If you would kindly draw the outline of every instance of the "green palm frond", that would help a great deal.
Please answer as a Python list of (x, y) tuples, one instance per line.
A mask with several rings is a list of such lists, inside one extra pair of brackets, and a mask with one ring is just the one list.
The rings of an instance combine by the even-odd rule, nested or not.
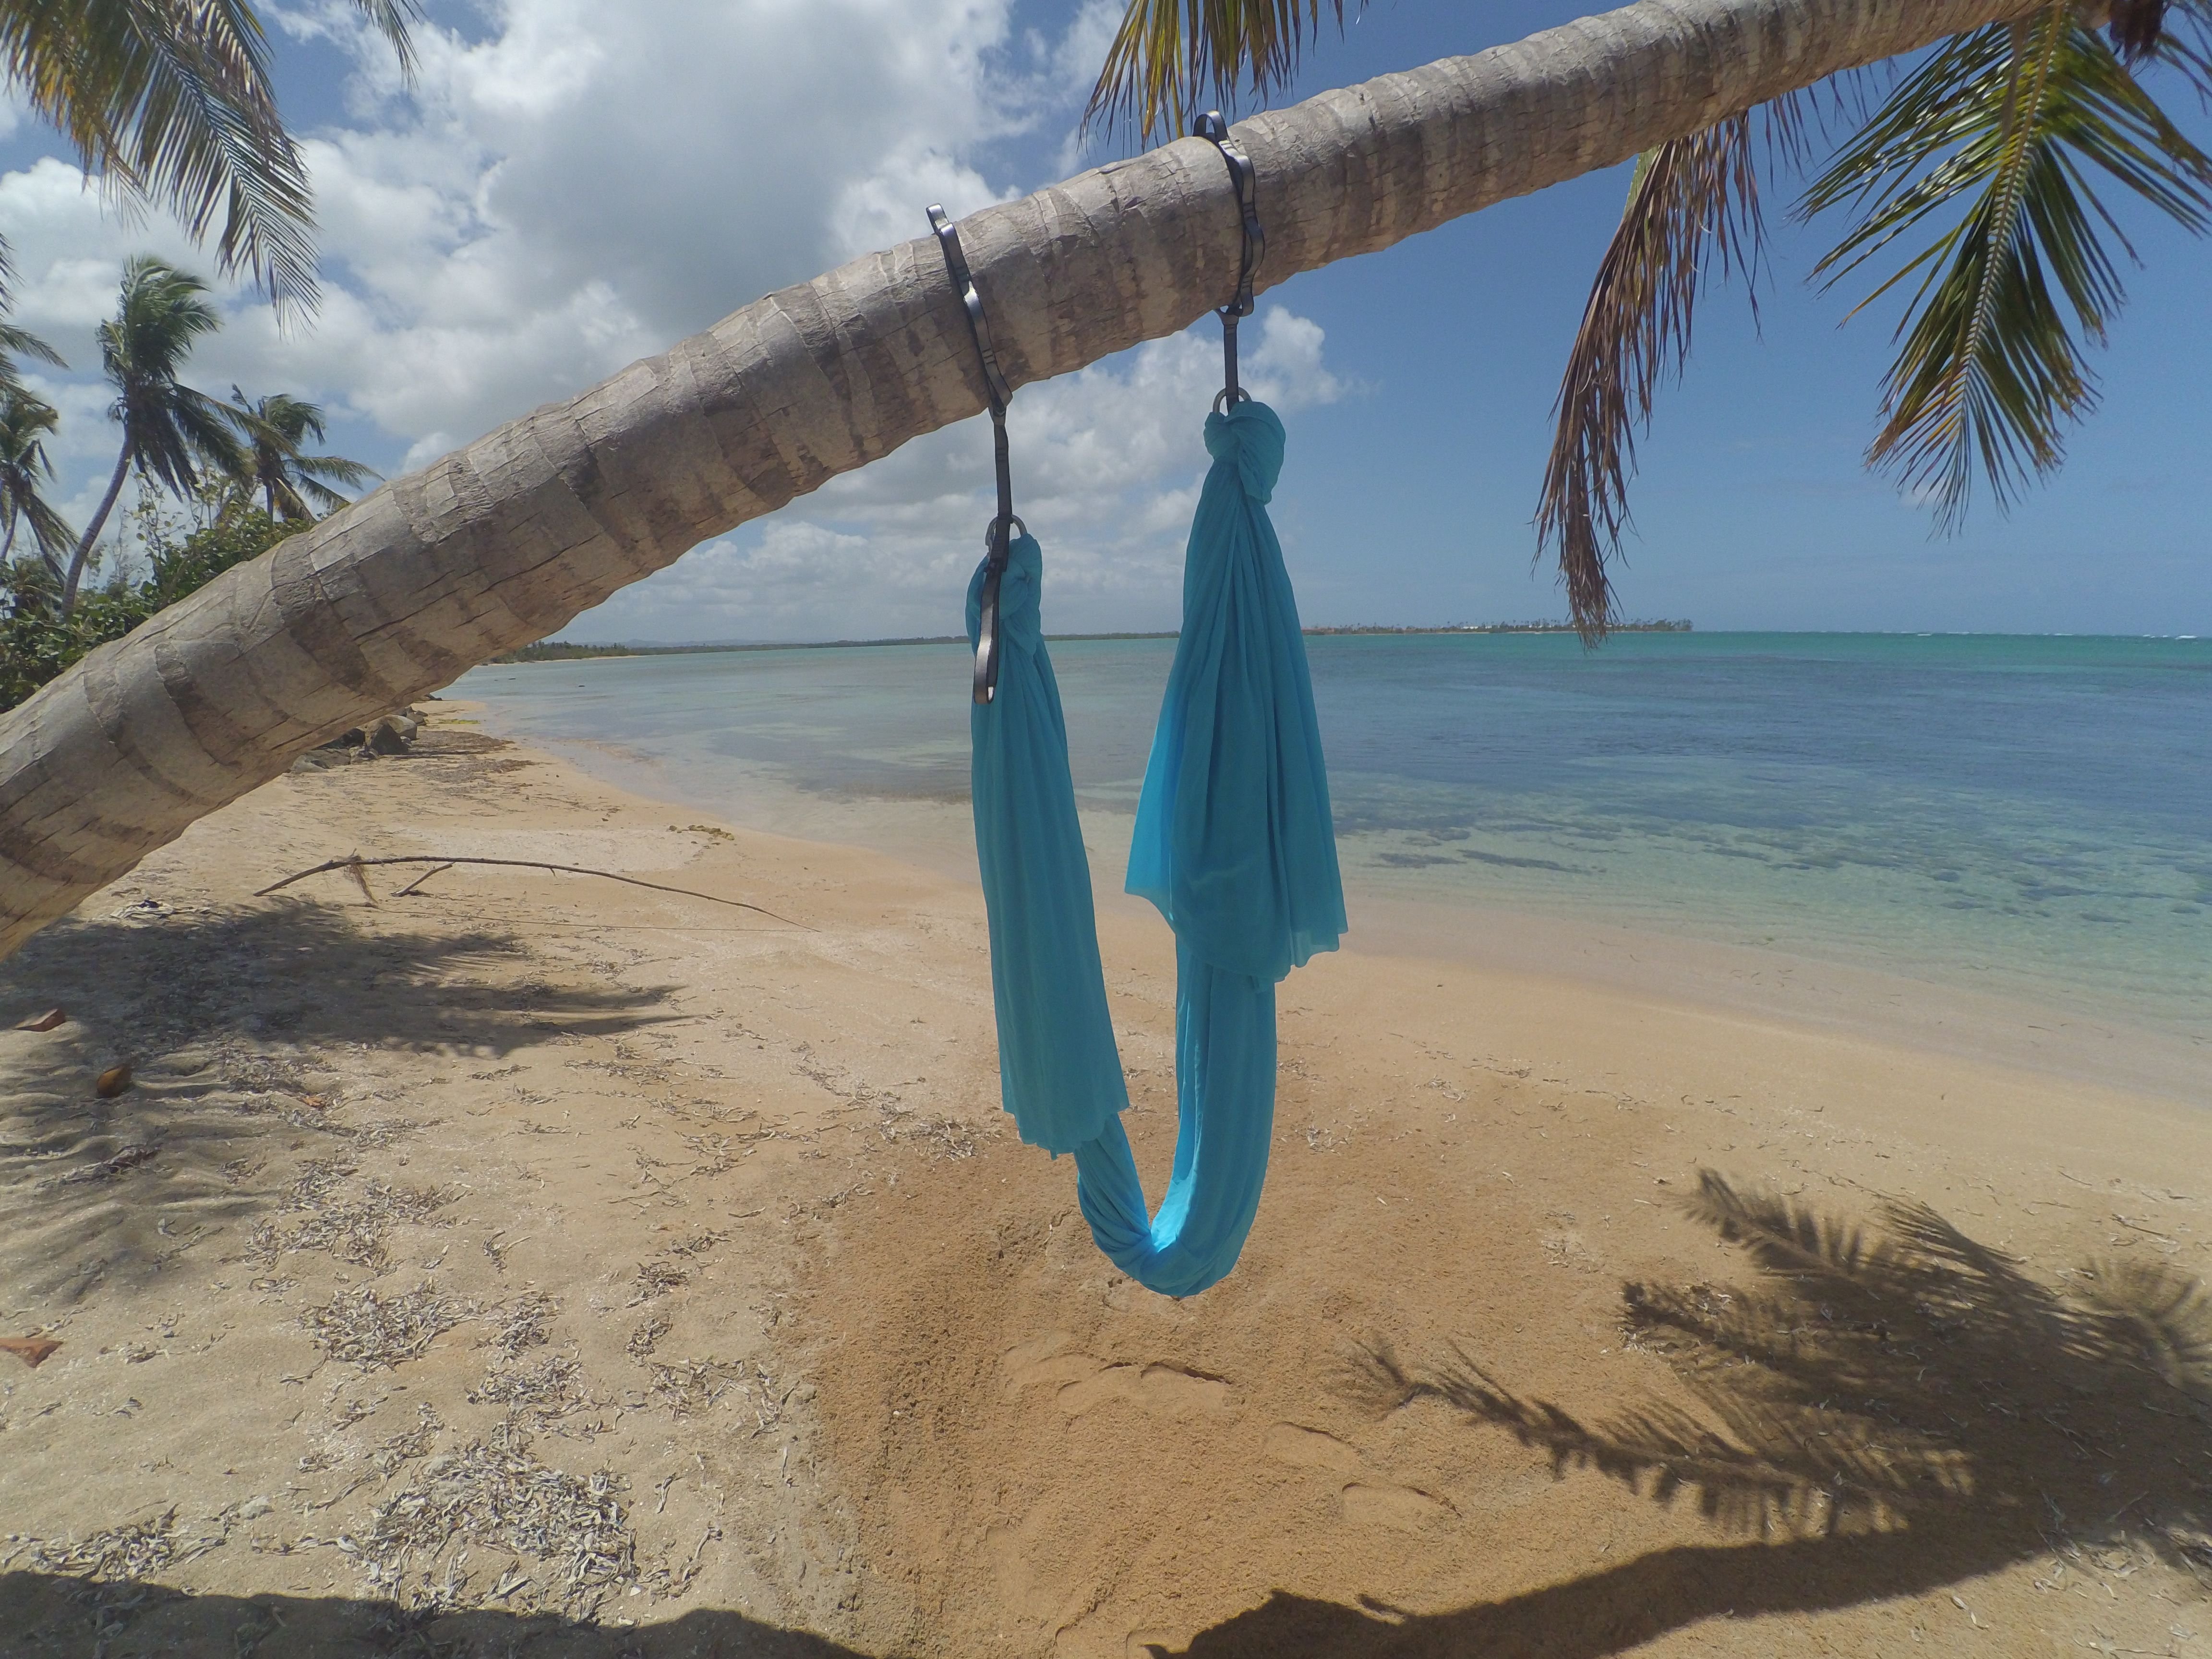
[(1259, 96), (1285, 85), (1294, 75), (1309, 45), (1321, 34), (1325, 3), (1341, 31), (1346, 0), (1130, 0), (1086, 107), (1085, 128), (1128, 120), (1140, 139), (1188, 131), (1193, 117), (1212, 106), (1233, 107), (1242, 95)]
[(2212, 161), (2179, 130), (2130, 72), (2114, 45), (2058, 4), (2016, 27), (1992, 27), (1954, 39), (1907, 77), (1805, 194), (1803, 214), (1849, 204), (1858, 222), (1815, 270), (1832, 285), (1945, 215), (1954, 222), (1883, 277), (1857, 310), (1917, 277), (1897, 332), (1899, 356), (1885, 381), (1884, 422), (1868, 458), (1935, 506), (1944, 528), (1960, 521), (1978, 469), (2001, 507), (2063, 460), (2064, 429), (2094, 408), (2096, 395), (2084, 348), (2100, 343), (2124, 296), (2113, 249), (2132, 259), (2135, 251), (2091, 182), (2100, 173), (2195, 232), (2212, 225)]
[[(216, 247), (224, 270), (246, 270), (283, 313), (313, 307), (316, 298), (311, 193), (304, 164), (277, 109), (262, 25), (248, 0), (0, 0), (0, 67), (10, 86), (76, 145), (87, 166), (122, 194), (171, 210), (198, 240), (220, 226)], [(390, 40), (411, 72), (408, 23), (422, 15), (416, 0), (356, 0), (356, 8)]]
[(63, 574), (62, 558), (75, 539), (75, 533), (43, 495), (44, 486), (57, 477), (45, 444), (58, 428), (59, 413), (50, 404), (18, 385), (0, 386), (0, 532), (4, 532), (5, 547), (0, 556), (11, 552), (22, 526), (30, 527), (34, 546), (48, 572), (58, 580)]
[(368, 23), (381, 33), (393, 52), (404, 80), (411, 84), (417, 66), (411, 35), (411, 26), (424, 17), (420, 0), (355, 0), (356, 8)]
[(41, 337), (19, 325), (0, 320), (0, 355), (10, 359), (27, 356), (35, 358), (58, 368), (67, 368), (66, 362), (55, 348)]
[(1753, 270), (1763, 232), (1748, 115), (1741, 115), (1647, 153), (1638, 161), (1625, 210), (1598, 270), (1555, 404), (1557, 427), (1536, 517), (1540, 549), (1555, 544), (1574, 622), (1587, 643), (1601, 640), (1614, 616), (1607, 568), (1630, 520), (1626, 493), (1638, 430), (1648, 430), (1659, 385), (1680, 369), (1689, 350), (1698, 284), (1710, 260), (1723, 271)]

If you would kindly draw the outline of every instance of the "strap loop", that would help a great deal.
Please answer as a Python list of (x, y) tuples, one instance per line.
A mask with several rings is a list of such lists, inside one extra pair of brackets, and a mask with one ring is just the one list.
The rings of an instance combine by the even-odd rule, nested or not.
[(952, 287), (959, 295), (981, 367), (993, 428), (997, 511), (987, 532), (987, 568), (980, 599), (980, 619), (972, 690), (973, 702), (986, 705), (994, 699), (999, 674), (998, 613), (1000, 583), (1008, 559), (1012, 532), (1021, 523), (1013, 512), (1006, 410), (1012, 393), (1000, 365), (985, 310), (955, 227), (941, 204), (927, 208), (928, 219), (940, 246)]
[(1254, 276), (1265, 252), (1265, 234), (1256, 209), (1256, 169), (1242, 146), (1231, 136), (1228, 125), (1218, 111), (1209, 111), (1194, 121), (1194, 134), (1215, 144), (1227, 166), (1237, 197), (1242, 221), (1243, 241), (1237, 289), (1231, 303), (1218, 309), (1224, 329), (1224, 387), (1216, 402), (1217, 408), (1246, 400), (1251, 395), (1239, 387), (1237, 331), (1239, 320), (1255, 310)]

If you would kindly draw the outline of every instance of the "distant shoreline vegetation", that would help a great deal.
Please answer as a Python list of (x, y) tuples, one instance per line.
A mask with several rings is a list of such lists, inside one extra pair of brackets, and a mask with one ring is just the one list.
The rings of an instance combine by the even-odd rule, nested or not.
[[(1303, 631), (1310, 635), (1426, 635), (1462, 634), (1571, 634), (1577, 631), (1572, 623), (1562, 620), (1425, 626), (1348, 625), (1306, 627)], [(1607, 624), (1607, 633), (1688, 633), (1694, 630), (1691, 619), (1628, 620)]]
[[(546, 641), (528, 645), (489, 659), (497, 665), (572, 661), (617, 657), (802, 649), (825, 649), (931, 644), (965, 644), (964, 635), (937, 635), (863, 640), (672, 645), (590, 644)], [(1307, 627), (1302, 631), (1309, 636), (1574, 634), (1574, 625), (1563, 620), (1421, 626), (1352, 625)], [(1689, 619), (1656, 619), (1613, 623), (1608, 631), (1620, 633), (1690, 633), (1693, 626)], [(1105, 641), (1175, 638), (1173, 632), (1057, 633), (1048, 637), (1066, 641)]]

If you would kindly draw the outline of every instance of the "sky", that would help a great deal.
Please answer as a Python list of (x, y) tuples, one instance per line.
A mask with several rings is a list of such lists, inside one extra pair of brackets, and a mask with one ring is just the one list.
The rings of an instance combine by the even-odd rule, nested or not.
[[(611, 12), (586, 0), (433, 0), (412, 88), (345, 6), (267, 4), (281, 99), (310, 161), (319, 212), (325, 301), (313, 323), (283, 331), (250, 290), (219, 283), (228, 326), (198, 349), (185, 378), (211, 393), (289, 392), (325, 405), (331, 448), (395, 477), (541, 403), (568, 396), (776, 288), (925, 231), (928, 203), (969, 213), (1128, 151), (1128, 137), (1082, 137), (1079, 113), (1120, 9), (1117, 0), (660, 0)], [(1982, 496), (1955, 537), (1863, 465), (1897, 312), (1881, 305), (1844, 325), (1862, 290), (1820, 293), (1806, 277), (1837, 228), (1791, 222), (1788, 175), (1769, 179), (1771, 252), (1755, 322), (1741, 282), (1707, 291), (1689, 370), (1642, 443), (1620, 590), (1624, 613), (1726, 629), (2212, 633), (2212, 544), (2200, 502), (2212, 368), (2211, 247), (2129, 206), (2123, 220), (2143, 263), (2097, 368), (2103, 406), (2072, 438), (2064, 471), (2002, 516)], [(1272, 509), (1308, 623), (1430, 625), (1560, 617), (1565, 601), (1531, 529), (1560, 369), (1626, 184), (1620, 168), (1518, 200), (1269, 289), (1246, 334), (1245, 379), (1285, 416), (1291, 448)], [(988, 433), (981, 418), (927, 438), (721, 538), (575, 620), (562, 637), (628, 643), (859, 638), (954, 633), (989, 507)], [(1018, 508), (1047, 552), (1046, 623), (1056, 632), (1173, 629), (1182, 544), (1206, 463), (1200, 427), (1220, 373), (1218, 324), (1019, 392), (1011, 416)], [(16, 261), (15, 320), (51, 339), (73, 368), (28, 377), (63, 412), (54, 499), (74, 524), (88, 518), (117, 453), (93, 337), (129, 255), (148, 250), (214, 279), (215, 260), (161, 216), (118, 215), (51, 130), (0, 108), (0, 226)], [(1595, 9), (1590, 0), (1379, 0), (1314, 50), (1301, 84), (1275, 101), (1516, 39)]]

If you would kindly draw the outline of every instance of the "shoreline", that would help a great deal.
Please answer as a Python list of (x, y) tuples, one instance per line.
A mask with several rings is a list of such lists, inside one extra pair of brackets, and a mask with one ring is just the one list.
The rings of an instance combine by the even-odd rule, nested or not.
[[(1443, 960), (1500, 974), (1532, 975), (1705, 1012), (1773, 1019), (1814, 1032), (1838, 1034), (2170, 1099), (2196, 1109), (2212, 1109), (2212, 1042), (2137, 1024), (2111, 1011), (2063, 1006), (1784, 949), (1729, 943), (1607, 920), (1487, 905), (1448, 894), (1408, 897), (1348, 871), (1346, 887), (1353, 914), (1343, 949), (1356, 954)], [(687, 794), (658, 759), (598, 739), (514, 738), (488, 704), (470, 702), (471, 714), (513, 740), (535, 743), (606, 784), (684, 812), (711, 811), (769, 833), (878, 854), (975, 888), (978, 881), (966, 813), (912, 802), (894, 837), (870, 835), (890, 819), (878, 798), (811, 797), (772, 781), (764, 792), (779, 804), (744, 813), (724, 793)], [(1156, 913), (1123, 892), (1113, 875), (1125, 860), (1132, 816), (1084, 809), (1097, 910), (1149, 921)]]
[[(1522, 969), (1353, 951), (1316, 959), (1279, 993), (1280, 1068), (1267, 1197), (1237, 1273), (1184, 1303), (1137, 1291), (1091, 1245), (1068, 1167), (1016, 1142), (999, 1110), (986, 930), (974, 886), (874, 852), (765, 834), (618, 790), (439, 703), (418, 754), (295, 773), (214, 814), (0, 966), (3, 1023), (64, 1005), (58, 1028), (0, 1030), (0, 1335), (60, 1343), (36, 1368), (0, 1352), (0, 1626), (25, 1655), (373, 1651), (394, 1632), (459, 1650), (611, 1658), (761, 1650), (836, 1659), (1014, 1659), (1627, 1650), (1672, 1659), (2119, 1647), (2155, 1651), (2212, 1619), (2196, 1487), (2212, 1395), (2189, 1344), (2211, 1346), (2212, 1115), (2166, 1099)], [(1176, 1139), (1174, 957), (1164, 927), (1126, 900), (1098, 923), (1139, 1167), (1157, 1194)], [(415, 888), (375, 870), (251, 897), (273, 878), (351, 851), (549, 859), (763, 905), (800, 927), (582, 876), (459, 866)], [(1763, 1226), (1801, 1241), (1781, 1267), (1743, 1246)], [(2166, 1352), (2112, 1306), (2164, 1310)], [(120, 1057), (137, 1076), (111, 1099), (90, 1080)]]

